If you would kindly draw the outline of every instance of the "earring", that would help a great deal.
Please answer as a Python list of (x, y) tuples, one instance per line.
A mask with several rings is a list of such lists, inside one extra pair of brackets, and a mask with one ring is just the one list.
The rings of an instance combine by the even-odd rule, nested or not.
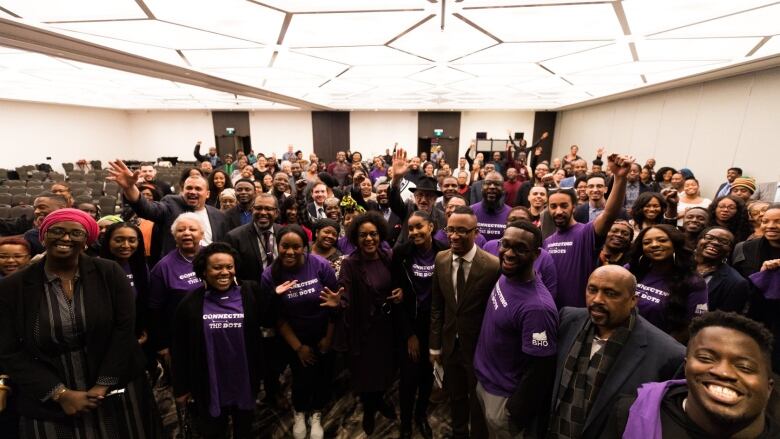
[(672, 259), (673, 259), (673, 263), (676, 263), (676, 252), (673, 252)]
[(239, 285), (237, 279), (238, 278), (234, 276), (233, 279), (235, 285), (237, 286)]

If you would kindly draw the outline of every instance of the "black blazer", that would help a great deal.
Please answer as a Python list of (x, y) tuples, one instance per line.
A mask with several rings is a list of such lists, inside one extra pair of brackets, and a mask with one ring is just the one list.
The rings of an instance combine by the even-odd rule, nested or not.
[[(64, 373), (51, 353), (41, 351), (36, 343), (34, 332), (45, 292), (44, 258), (0, 281), (0, 369), (12, 377), (19, 391), (14, 395), (20, 414), (33, 418), (49, 420), (63, 420), (68, 418), (57, 403), (40, 401), (57, 385), (64, 382)], [(101, 376), (119, 377), (117, 388), (123, 388), (128, 382), (144, 373), (144, 356), (134, 334), (135, 304), (132, 290), (121, 267), (113, 261), (81, 255), (79, 259), (79, 268), (87, 326), (85, 341), (89, 387)]]
[(747, 303), (750, 297), (750, 283), (736, 270), (724, 262), (713, 274), (707, 286), (708, 290), (708, 311), (720, 310), (741, 313), (745, 312)]
[[(226, 220), (228, 232), (242, 225), (241, 220), (242, 213), (240, 205), (237, 205), (231, 208), (224, 212)], [(250, 207), (250, 215), (251, 213), (251, 205)]]
[[(648, 382), (663, 381), (671, 379), (684, 362), (685, 348), (670, 336), (654, 326), (638, 314), (637, 320), (633, 331), (615, 360), (612, 368), (605, 379), (593, 403), (586, 419), (581, 439), (597, 439), (601, 437), (613, 406), (619, 395), (634, 393), (641, 384)], [(590, 318), (587, 309), (565, 307), (560, 310), (560, 324), (558, 332), (558, 349), (555, 381), (553, 389), (551, 414), (556, 412), (559, 387), (564, 365), (574, 342)]]
[[(236, 277), (240, 280), (246, 280), (260, 282), (262, 272), (265, 267), (261, 264), (262, 259), (259, 241), (259, 237), (253, 222), (240, 226), (230, 231), (224, 240), (239, 253), (240, 259), (237, 265), (237, 270)], [(274, 237), (282, 226), (274, 223), (273, 228)]]
[[(170, 231), (171, 226), (176, 218), (182, 213), (189, 212), (193, 210), (184, 200), (181, 195), (167, 195), (160, 201), (148, 201), (142, 196), (134, 203), (129, 203), (131, 207), (139, 217), (153, 221), (162, 227), (163, 231), (162, 236), (162, 245), (160, 258), (168, 253), (176, 247), (173, 235)], [(223, 241), (228, 232), (227, 221), (224, 213), (212, 206), (206, 205), (207, 211), (212, 233), (212, 241)]]
[[(172, 346), (173, 384), (175, 397), (191, 393), (200, 413), (208, 413), (210, 394), (208, 367), (205, 349), (205, 338), (203, 330), (203, 309), (205, 286), (200, 287), (186, 296), (178, 305), (174, 320), (174, 333)], [(241, 285), (241, 293), (244, 311), (244, 333), (250, 376), (250, 382), (253, 396), (259, 389), (259, 378), (262, 374), (262, 358), (260, 338), (260, 327), (268, 317), (269, 297), (261, 292), (258, 282), (244, 281)]]

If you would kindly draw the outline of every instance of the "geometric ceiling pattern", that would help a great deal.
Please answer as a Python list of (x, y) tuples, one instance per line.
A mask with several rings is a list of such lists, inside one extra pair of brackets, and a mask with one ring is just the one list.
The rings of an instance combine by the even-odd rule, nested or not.
[[(289, 0), (0, 0), (0, 16), (73, 38), (335, 109), (460, 109), (551, 109), (780, 53), (780, 1), (755, 0)], [(54, 102), (122, 108), (196, 108), (287, 109), (292, 107), (267, 101), (8, 48), (0, 47), (0, 98)]]

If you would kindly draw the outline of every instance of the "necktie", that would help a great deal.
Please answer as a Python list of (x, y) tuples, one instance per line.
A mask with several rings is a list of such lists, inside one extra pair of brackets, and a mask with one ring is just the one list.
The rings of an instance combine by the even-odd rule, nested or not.
[(456, 275), (456, 302), (459, 296), (463, 293), (465, 293), (465, 288), (466, 282), (464, 266), (465, 262), (465, 258), (459, 257), (458, 260), (459, 264), (458, 269)]
[(317, 210), (318, 214), (317, 217), (320, 218), (325, 218), (324, 209), (321, 207), (320, 206)]
[(271, 241), (271, 230), (266, 230), (268, 231), (263, 232), (264, 240), (264, 248), (266, 255), (266, 267), (272, 264), (274, 257), (273, 249)]

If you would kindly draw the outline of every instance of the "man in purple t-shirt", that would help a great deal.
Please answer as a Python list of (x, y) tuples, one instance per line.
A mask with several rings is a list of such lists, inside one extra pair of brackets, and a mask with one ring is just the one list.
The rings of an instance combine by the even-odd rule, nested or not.
[(487, 240), (500, 239), (506, 226), (507, 217), (511, 208), (504, 203), (503, 177), (497, 172), (490, 172), (486, 176), (482, 184), (482, 201), (471, 205), (471, 207), (477, 217), (478, 227), (479, 231)]
[(533, 422), (548, 409), (539, 402), (547, 400), (552, 389), (557, 339), (558, 315), (553, 298), (539, 277), (535, 275), (533, 264), (540, 252), (542, 243), (541, 231), (529, 221), (516, 221), (508, 224), (499, 248), (499, 259), (502, 273), (489, 298), (484, 316), (474, 359), (474, 368), (477, 381), (477, 392), (491, 437), (502, 438), (517, 437), (522, 430), (533, 434)]
[(585, 306), (583, 294), (589, 276), (597, 266), (598, 249), (611, 226), (620, 213), (625, 195), (626, 177), (633, 162), (633, 157), (613, 154), (608, 159), (608, 166), (614, 177), (613, 189), (603, 211), (595, 220), (586, 224), (577, 223), (572, 214), (577, 204), (577, 195), (572, 189), (559, 189), (551, 191), (548, 198), (548, 210), (558, 230), (545, 240), (544, 247), (552, 256), (560, 275), (556, 300), (558, 308), (566, 306), (581, 307)]

